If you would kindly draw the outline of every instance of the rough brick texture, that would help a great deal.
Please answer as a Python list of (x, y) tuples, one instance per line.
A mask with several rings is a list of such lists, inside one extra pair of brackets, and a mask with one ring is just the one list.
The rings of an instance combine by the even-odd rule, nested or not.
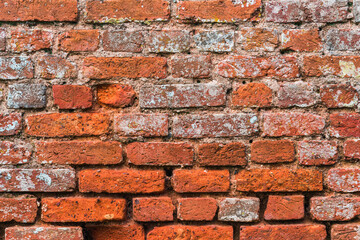
[(0, 0), (0, 240), (236, 240), (345, 240), (360, 239), (360, 165), (360, 0)]

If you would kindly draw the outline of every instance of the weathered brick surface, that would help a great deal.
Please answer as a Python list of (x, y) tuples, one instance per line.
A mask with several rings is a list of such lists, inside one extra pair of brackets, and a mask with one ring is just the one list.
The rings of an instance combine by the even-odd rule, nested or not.
[(250, 20), (257, 20), (261, 4), (261, 0), (257, 0), (244, 3), (237, 2), (233, 2), (229, 0), (222, 1), (216, 0), (206, 1), (203, 0), (199, 1), (182, 1), (177, 4), (177, 14), (181, 20), (187, 21), (204, 22), (236, 22)]
[(297, 152), (298, 152), (299, 164), (304, 165), (331, 165), (336, 163), (338, 158), (338, 149), (336, 141), (330, 141), (310, 140), (306, 140), (298, 143)]
[(72, 30), (62, 34), (58, 37), (59, 47), (59, 49), (66, 52), (70, 52), (95, 51), (98, 49), (100, 41), (99, 38), (99, 31), (97, 30)]
[(52, 113), (48, 114), (39, 114), (27, 116), (25, 120), (27, 125), (25, 130), (26, 134), (31, 136), (52, 137), (76, 136), (93, 135), (99, 135), (107, 133), (109, 128), (110, 120), (108, 115), (99, 113)]
[(20, 57), (5, 57), (1, 56), (0, 59), (0, 79), (3, 80), (12, 80), (19, 79), (32, 78), (34, 75), (34, 67), (33, 63), (29, 57), (22, 56)]
[(322, 43), (317, 29), (293, 29), (289, 30), (283, 30), (280, 37), (281, 45), (281, 49), (284, 50), (298, 51), (300, 52), (304, 51), (305, 52), (317, 52), (322, 50)]
[(143, 50), (144, 38), (143, 33), (138, 31), (105, 31), (103, 34), (103, 46), (104, 50), (108, 51), (119, 52), (140, 52)]
[(42, 84), (13, 84), (8, 87), (7, 107), (10, 108), (44, 108), (46, 105), (46, 86)]
[(360, 95), (360, 0), (2, 0), (0, 4), (0, 214), (0, 239), (9, 240), (146, 240), (284, 240), (359, 239), (360, 191)]
[(0, 191), (3, 192), (60, 192), (73, 191), (76, 185), (75, 172), (73, 169), (8, 169), (2, 168), (0, 171)]
[(42, 201), (41, 217), (42, 221), (47, 222), (97, 222), (111, 220), (124, 220), (126, 216), (126, 200), (118, 198), (90, 198), (70, 197), (68, 198), (43, 198)]
[(75, 21), (78, 15), (77, 2), (76, 0), (54, 0), (35, 1), (27, 0), (23, 1), (19, 0), (8, 0), (10, 1), (0, 3), (0, 21), (48, 21)]
[(115, 84), (112, 84), (108, 85), (100, 85), (97, 89), (97, 94), (98, 102), (112, 107), (126, 107), (131, 106), (134, 102), (136, 95), (136, 94), (132, 86), (128, 85)]
[(268, 76), (276, 78), (283, 79), (295, 78), (299, 76), (299, 69), (296, 58), (291, 56), (279, 57), (262, 57), (240, 56), (231, 56), (220, 62), (217, 66), (216, 72), (220, 75), (224, 77), (231, 78), (259, 78)]
[(135, 142), (130, 144), (126, 146), (127, 157), (130, 163), (137, 165), (148, 165), (163, 166), (190, 165), (193, 163), (194, 155), (194, 151), (192, 145), (185, 143), (164, 143), (160, 142), (148, 143)]
[(291, 170), (283, 168), (284, 169), (273, 169), (275, 170), (264, 169), (240, 170), (238, 174), (235, 175), (236, 185), (238, 191), (249, 192), (286, 192), (305, 191), (303, 192), (312, 191), (321, 191), (323, 188), (322, 172), (315, 170), (309, 170), (303, 169)]
[(144, 228), (141, 225), (133, 223), (128, 223), (130, 224), (122, 224), (117, 225), (113, 224), (109, 225), (100, 225), (89, 226), (86, 228), (93, 240), (112, 240), (117, 239), (121, 240), (124, 239), (140, 240), (144, 240), (145, 238)]
[(203, 166), (244, 166), (247, 164), (246, 153), (246, 149), (244, 144), (240, 142), (234, 142), (225, 144), (217, 143), (208, 143), (202, 144), (198, 146), (198, 162)]
[(267, 204), (266, 209), (263, 217), (267, 220), (295, 220), (304, 218), (304, 195), (277, 196), (279, 195), (270, 195)]
[(226, 99), (226, 89), (224, 85), (218, 84), (186, 84), (182, 85), (162, 85), (148, 86), (141, 88), (139, 96), (141, 100), (140, 101), (140, 108), (176, 108), (199, 107), (205, 107), (207, 106), (212, 107), (221, 106), (225, 105)]
[(283, 240), (290, 239), (316, 240), (325, 240), (327, 235), (325, 225), (315, 224), (292, 224), (290, 225), (269, 225), (247, 226), (242, 226), (240, 229), (240, 240), (255, 239), (253, 240), (272, 239), (279, 239)]
[(93, 79), (107, 79), (119, 77), (136, 78), (146, 77), (149, 78), (166, 78), (166, 59), (159, 57), (137, 57), (129, 58), (125, 57), (121, 58), (113, 57), (88, 57), (84, 59), (83, 66), (83, 72), (84, 76)]
[(10, 49), (15, 52), (29, 52), (36, 51), (44, 49), (49, 49), (52, 47), (53, 35), (52, 33), (48, 31), (36, 30), (31, 31), (27, 30), (22, 30), (18, 31), (12, 31), (11, 34)]
[(145, 170), (125, 169), (121, 170), (111, 169), (91, 169), (80, 171), (78, 176), (79, 180), (79, 190), (82, 192), (95, 192), (124, 193), (149, 193), (160, 192), (165, 189), (165, 172), (161, 170)]
[(330, 197), (312, 197), (310, 200), (310, 211), (312, 218), (321, 221), (347, 221), (352, 219), (359, 215), (360, 207), (360, 198), (356, 197), (341, 197), (343, 196), (334, 197), (328, 196)]
[(221, 137), (244, 136), (248, 136), (254, 134), (258, 131), (258, 117), (254, 114), (246, 114), (241, 113), (237, 114), (223, 114), (201, 115), (186, 115), (179, 117), (173, 118), (173, 133), (174, 137), (190, 138), (213, 137)]
[(234, 32), (232, 31), (199, 31), (201, 32), (197, 32), (194, 36), (194, 41), (197, 49), (202, 52), (230, 52), (233, 50), (234, 46)]
[(5, 240), (14, 240), (35, 239), (43, 240), (47, 239), (51, 240), (60, 239), (83, 240), (83, 235), (81, 227), (62, 227), (48, 226), (38, 225), (40, 226), (28, 227), (10, 227), (6, 228), (5, 233)]
[(258, 163), (273, 163), (290, 162), (294, 161), (295, 155), (295, 147), (293, 142), (288, 140), (279, 140), (275, 141), (269, 140), (259, 140), (252, 143), (251, 148), (251, 161)]
[(149, 33), (148, 42), (149, 50), (150, 52), (161, 53), (172, 53), (185, 52), (189, 50), (190, 48), (190, 33), (187, 31), (152, 31)]
[(227, 192), (230, 186), (229, 171), (227, 170), (206, 170), (200, 169), (192, 170), (178, 169), (173, 171), (173, 187), (176, 192), (184, 193), (189, 192)]
[(135, 0), (127, 0), (124, 2), (113, 0), (99, 1), (101, 0), (95, 0), (86, 2), (86, 19), (88, 22), (103, 23), (115, 23), (131, 21), (158, 21), (167, 20), (169, 17), (169, 2), (165, 0), (157, 0), (149, 2), (139, 2)]
[(147, 240), (162, 240), (167, 238), (180, 240), (197, 239), (212, 239), (233, 240), (233, 229), (231, 226), (213, 225), (202, 226), (182, 225), (169, 225), (171, 226), (156, 227), (147, 234)]
[(38, 207), (36, 198), (0, 198), (0, 206), (2, 210), (0, 214), (0, 221), (3, 222), (8, 222), (13, 221), (21, 223), (30, 223), (35, 221), (37, 214)]
[(289, 112), (265, 113), (263, 115), (263, 135), (266, 136), (306, 136), (320, 134), (323, 130), (325, 126), (325, 119), (321, 116), (309, 113), (294, 112), (287, 113)]
[(119, 114), (114, 116), (114, 128), (115, 132), (122, 136), (143, 136), (147, 137), (156, 136), (168, 136), (168, 116), (165, 114)]
[(45, 163), (62, 164), (73, 164), (77, 165), (90, 164), (103, 164), (101, 165), (116, 164), (121, 163), (123, 159), (122, 154), (122, 148), (120, 143), (113, 141), (104, 142), (100, 141), (40, 141), (35, 143), (36, 151), (35, 157), (37, 162), (45, 164)]
[(93, 96), (92, 93), (91, 88), (87, 87), (88, 86), (74, 85), (53, 85), (53, 89), (52, 87), (53, 92), (54, 104), (58, 106), (60, 110), (61, 109), (83, 109), (90, 108), (92, 105)]
[(173, 212), (175, 208), (170, 197), (158, 197), (156, 198), (133, 198), (133, 217), (135, 221), (144, 222), (170, 221), (174, 220), (173, 219)]
[(219, 202), (219, 208), (218, 219), (221, 221), (244, 222), (253, 222), (259, 220), (260, 199), (256, 198), (252, 198), (248, 197), (249, 198), (225, 198)]
[(212, 221), (214, 218), (218, 208), (217, 201), (213, 198), (179, 198), (178, 201), (177, 215), (178, 219), (185, 221)]
[(24, 164), (29, 162), (31, 158), (31, 149), (23, 143), (15, 143), (8, 141), (2, 141), (0, 144), (0, 164), (7, 165), (9, 165)]

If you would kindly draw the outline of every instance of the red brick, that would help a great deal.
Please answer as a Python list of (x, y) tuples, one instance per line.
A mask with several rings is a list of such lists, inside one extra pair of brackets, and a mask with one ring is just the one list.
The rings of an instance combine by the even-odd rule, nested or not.
[(261, 57), (239, 56), (231, 56), (221, 61), (217, 66), (216, 73), (224, 77), (231, 78), (251, 78), (272, 77), (285, 80), (298, 77), (299, 75), (299, 68), (296, 61), (296, 58), (292, 56)]
[(360, 158), (360, 141), (356, 139), (349, 139), (344, 142), (344, 156), (349, 159), (354, 159), (359, 160)]
[(358, 103), (359, 99), (359, 95), (357, 91), (351, 85), (345, 84), (340, 84), (338, 85), (332, 85), (322, 86), (320, 89), (321, 101), (329, 108), (355, 107)]
[(0, 164), (7, 164), (12, 165), (28, 163), (30, 161), (31, 155), (31, 151), (28, 146), (25, 145), (25, 144), (9, 142), (10, 141), (4, 141), (0, 142)]
[(107, 0), (103, 1), (99, 0), (95, 0), (86, 2), (86, 22), (105, 23), (116, 23), (132, 21), (163, 21), (168, 19), (170, 15), (169, 2), (165, 0), (154, 0), (150, 2), (141, 2), (134, 0), (127, 0), (123, 1), (113, 0)]
[(277, 47), (279, 43), (278, 38), (276, 31), (272, 29), (261, 28), (257, 28), (253, 27), (255, 28), (243, 28), (239, 31), (238, 36), (238, 40), (237, 40), (241, 47), (241, 49), (243, 49), (247, 51), (274, 51), (276, 47)]
[(33, 63), (29, 57), (21, 56), (19, 57), (0, 57), (0, 79), (2, 80), (6, 80), (25, 79), (25, 78), (29, 79), (33, 78), (34, 74), (34, 68)]
[(226, 198), (219, 202), (219, 208), (218, 219), (221, 221), (244, 222), (254, 222), (259, 220), (260, 200), (259, 198), (251, 197), (244, 198)]
[(135, 165), (145, 165), (166, 166), (191, 165), (194, 157), (194, 153), (192, 145), (185, 143), (178, 143), (156, 142), (150, 142), (146, 143), (137, 142), (129, 144), (126, 148), (128, 161)]
[(345, 137), (360, 137), (360, 114), (356, 113), (340, 112), (336, 113), (334, 113), (330, 114), (330, 123), (329, 132), (331, 136), (340, 138)]
[(217, 209), (218, 209), (217, 202), (214, 198), (180, 198), (179, 200), (178, 198), (177, 218), (183, 221), (211, 221), (214, 219)]
[(103, 34), (103, 47), (105, 51), (122, 52), (142, 52), (144, 43), (145, 42), (144, 37), (142, 32), (138, 31), (105, 31)]
[(310, 200), (310, 209), (311, 217), (316, 220), (321, 221), (347, 221), (353, 219), (360, 214), (360, 197), (346, 197), (338, 196), (336, 197), (312, 197)]
[(0, 192), (60, 192), (73, 191), (76, 185), (75, 180), (75, 171), (72, 169), (6, 169), (2, 168), (0, 171)]
[(255, 134), (258, 130), (258, 117), (254, 114), (241, 113), (237, 114), (222, 114), (200, 115), (185, 115), (178, 117), (173, 118), (173, 137), (190, 138), (213, 137), (222, 137), (245, 136), (249, 136)]
[(12, 0), (8, 0), (8, 1), (0, 3), (0, 21), (45, 21), (49, 22), (54, 21), (76, 21), (78, 16), (77, 1), (75, 0)]
[(65, 32), (58, 37), (59, 46), (59, 50), (61, 50), (67, 52), (80, 52), (95, 51), (98, 49), (100, 41), (99, 36), (100, 38), (99, 30), (72, 30)]
[(323, 187), (322, 177), (322, 173), (316, 170), (312, 170), (300, 169), (294, 170), (283, 168), (281, 169), (259, 169), (241, 170), (235, 175), (236, 185), (238, 191), (250, 192), (292, 192), (299, 191), (303, 192), (312, 191), (322, 191)]
[(259, 0), (248, 2), (246, 4), (234, 2), (227, 0), (222, 1), (216, 0), (207, 1), (201, 0), (203, 1), (184, 1), (178, 2), (177, 7), (177, 14), (180, 19), (185, 21), (206, 22), (236, 22), (250, 20), (258, 20), (261, 5), (261, 1)]
[(102, 104), (108, 105), (114, 107), (125, 107), (133, 105), (133, 104), (135, 100), (136, 94), (134, 90), (131, 85), (115, 84), (110, 84), (106, 85), (101, 85), (97, 87), (97, 92), (98, 102)]
[(360, 238), (360, 234), (358, 228), (359, 230), (360, 225), (358, 224), (333, 224), (331, 228), (331, 239), (334, 240), (355, 240)]
[(65, 226), (57, 227), (53, 226), (39, 225), (40, 226), (26, 227), (18, 227), (20, 226), (6, 228), (5, 233), (5, 240), (21, 240), (30, 239), (47, 240), (64, 239), (79, 240), (83, 240), (83, 235), (81, 227), (69, 227)]
[(190, 170), (182, 169), (177, 169), (173, 171), (173, 176), (172, 180), (174, 191), (181, 193), (192, 192), (228, 192), (230, 185), (230, 178), (228, 170), (212, 170), (194, 169)]
[(9, 113), (5, 114), (0, 114), (0, 136), (5, 136), (14, 135), (18, 133), (21, 129), (22, 125), (21, 120), (22, 122), (22, 114), (20, 113)]
[(126, 217), (126, 200), (118, 198), (89, 198), (71, 197), (66, 198), (42, 198), (41, 220), (45, 222), (97, 222), (111, 220), (124, 220)]
[(87, 226), (87, 230), (92, 238), (94, 240), (145, 240), (145, 236), (144, 229), (141, 225), (134, 223), (129, 223), (125, 224), (117, 225), (111, 224), (113, 225), (91, 226)]
[(315, 224), (311, 225), (309, 224), (294, 224), (290, 225), (268, 225), (246, 226), (240, 226), (240, 240), (249, 240), (247, 239), (256, 240), (261, 240), (265, 239), (274, 240), (300, 239), (305, 240), (323, 240), (327, 239), (327, 234), (325, 225), (321, 225)]
[(275, 137), (282, 136), (308, 136), (322, 133), (325, 126), (325, 120), (322, 116), (309, 113), (304, 113), (294, 111), (296, 112), (289, 112), (263, 113), (263, 136), (271, 136)]
[(108, 115), (100, 113), (50, 113), (46, 114), (40, 114), (27, 116), (25, 120), (27, 126), (25, 130), (26, 134), (31, 136), (52, 137), (76, 136), (99, 135), (107, 133), (110, 123), (110, 119)]
[(20, 130), (22, 125), (21, 122), (21, 113), (6, 113), (4, 114), (0, 114), (0, 136), (8, 136), (17, 134)]
[(38, 51), (44, 49), (50, 49), (52, 46), (52, 41), (53, 36), (51, 32), (42, 30), (16, 30), (11, 32), (10, 49), (15, 52), (29, 52)]
[(232, 98), (232, 102), (231, 102), (233, 106), (248, 107), (267, 107), (271, 106), (272, 100), (272, 90), (267, 86), (263, 83), (249, 83), (244, 85), (240, 85), (233, 93)]
[(115, 132), (122, 136), (142, 136), (146, 137), (157, 136), (168, 136), (168, 114), (117, 114), (114, 118), (114, 126)]
[(322, 50), (323, 49), (321, 39), (319, 35), (319, 33), (317, 29), (288, 29), (282, 31), (280, 39), (281, 41), (281, 46), (280, 46), (282, 50), (288, 50), (302, 52), (317, 52)]
[(150, 31), (149, 34), (147, 42), (149, 52), (160, 53), (172, 53), (185, 52), (189, 51), (190, 47), (190, 32), (188, 31), (182, 31), (165, 30), (161, 31)]
[(84, 59), (83, 67), (83, 71), (85, 76), (91, 79), (105, 79), (126, 77), (127, 78), (139, 78), (143, 77), (148, 78), (164, 78), (167, 76), (166, 69), (166, 59), (161, 57), (88, 57)]
[(306, 76), (314, 77), (327, 76), (334, 76), (350, 78), (353, 77), (358, 77), (360, 73), (359, 73), (358, 69), (360, 66), (360, 56), (304, 56), (303, 65), (304, 72)]
[(221, 84), (205, 83), (207, 84), (184, 84), (164, 85), (160, 85), (146, 86), (141, 88), (139, 97), (140, 101), (140, 108), (176, 108), (199, 107), (203, 107), (207, 106), (212, 107), (225, 105), (226, 101), (226, 87)]
[(265, 220), (296, 220), (304, 218), (304, 196), (302, 195), (279, 196), (274, 195), (269, 196), (264, 216)]
[(197, 239), (201, 240), (210, 239), (233, 240), (233, 230), (232, 226), (209, 225), (205, 226), (178, 225), (168, 225), (170, 226), (156, 227), (147, 234), (147, 240), (162, 240), (166, 239), (177, 240), (193, 240)]
[(5, 51), (6, 47), (6, 33), (5, 29), (1, 29), (0, 27), (0, 51)]
[(187, 56), (173, 56), (170, 61), (170, 66), (172, 74), (173, 77), (178, 78), (182, 77), (185, 78), (207, 78), (210, 76), (212, 68), (211, 57), (207, 55), (191, 55)]
[(76, 78), (77, 76), (77, 72), (75, 64), (61, 57), (53, 55), (47, 55), (40, 57), (37, 62), (37, 72), (40, 78), (51, 79), (57, 78), (61, 79), (66, 78)]
[(161, 170), (146, 170), (124, 169), (89, 169), (87, 170), (81, 170), (78, 175), (79, 181), (79, 188), (80, 192), (94, 192), (101, 193), (99, 192), (118, 193), (150, 193), (161, 192), (165, 190), (165, 172)]
[(293, 142), (289, 140), (278, 140), (274, 141), (270, 140), (258, 140), (253, 142), (251, 146), (251, 161), (258, 163), (273, 163), (290, 162), (294, 161), (295, 157), (295, 147)]
[(92, 105), (92, 98), (93, 100), (92, 92), (91, 88), (87, 87), (88, 86), (74, 85), (54, 85), (52, 88), (53, 91), (54, 103), (56, 105), (61, 109), (83, 109), (90, 108)]
[(171, 221), (173, 221), (173, 214), (175, 207), (172, 202), (172, 199), (168, 197), (156, 197), (152, 198), (133, 198), (133, 218), (135, 221), (146, 222)]
[(244, 144), (240, 142), (232, 142), (227, 144), (215, 143), (207, 143), (199, 145), (198, 150), (198, 161), (201, 166), (243, 166), (247, 165), (246, 154), (246, 149)]
[(39, 141), (35, 143), (36, 149), (36, 161), (43, 164), (47, 163), (56, 164), (74, 164), (78, 165), (87, 164), (99, 164), (104, 165), (121, 163), (123, 159), (122, 156), (122, 148), (120, 142), (111, 141), (107, 142), (97, 141), (55, 141), (49, 142)]
[(360, 169), (352, 168), (333, 168), (328, 171), (326, 182), (327, 181), (328, 188), (332, 190), (332, 191), (341, 192), (359, 192), (360, 190)]
[(356, 51), (360, 50), (360, 34), (358, 30), (346, 29), (331, 29), (327, 32), (326, 37), (326, 41), (327, 49), (334, 51)]
[(304, 165), (313, 165), (317, 166), (322, 165), (331, 165), (336, 163), (338, 158), (338, 154), (337, 145), (336, 141), (331, 141), (311, 140), (306, 140), (298, 143), (297, 153), (298, 151), (299, 164)]
[(38, 207), (36, 198), (24, 198), (20, 197), (18, 198), (0, 198), (0, 206), (1, 210), (0, 215), (0, 222), (8, 222), (13, 221), (21, 223), (28, 223), (35, 222), (35, 217), (36, 219)]
[(278, 100), (277, 105), (280, 107), (289, 107), (293, 106), (302, 107), (308, 107), (313, 105), (316, 104), (319, 99), (319, 95), (312, 84), (306, 82), (298, 81), (299, 82), (289, 83), (285, 83), (281, 84), (279, 89), (278, 92)]
[(324, 23), (339, 22), (347, 20), (348, 12), (348, 1), (346, 0), (333, 1), (333, 2), (318, 0), (279, 0), (275, 1), (270, 1), (265, 3), (266, 21), (270, 22), (287, 23), (310, 22)]
[(195, 35), (193, 37), (195, 44), (196, 48), (201, 52), (215, 52), (220, 53), (225, 52), (229, 52), (233, 51), (234, 47), (234, 31), (224, 30), (214, 30), (210, 31), (202, 30), (198, 30), (200, 31), (196, 31)]

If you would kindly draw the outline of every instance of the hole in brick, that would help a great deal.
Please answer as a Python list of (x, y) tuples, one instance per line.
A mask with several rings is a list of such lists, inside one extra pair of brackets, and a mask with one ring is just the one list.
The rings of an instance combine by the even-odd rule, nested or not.
[(246, 81), (241, 82), (244, 84), (246, 84)]
[(253, 140), (249, 140), (249, 143), (253, 143)]
[(174, 172), (170, 169), (166, 169), (165, 172), (167, 177), (172, 177), (173, 173)]

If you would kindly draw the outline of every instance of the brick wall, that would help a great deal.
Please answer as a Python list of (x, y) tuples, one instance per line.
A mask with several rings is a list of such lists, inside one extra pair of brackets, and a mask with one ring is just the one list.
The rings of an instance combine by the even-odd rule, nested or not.
[(360, 0), (182, 0), (1, 0), (0, 5), (0, 187), (0, 239), (11, 240), (243, 240), (318, 240), (322, 239), (345, 240), (360, 239), (360, 224), (357, 218), (360, 214), (360, 115), (359, 111), (360, 67)]

